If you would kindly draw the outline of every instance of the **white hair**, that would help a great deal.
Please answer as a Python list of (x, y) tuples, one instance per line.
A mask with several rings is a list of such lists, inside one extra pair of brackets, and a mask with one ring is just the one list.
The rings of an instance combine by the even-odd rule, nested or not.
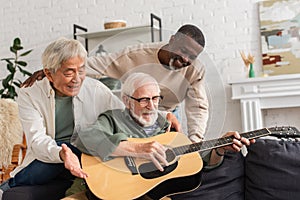
[(82, 44), (78, 41), (73, 39), (69, 39), (62, 37), (50, 43), (46, 48), (42, 55), (42, 62), (44, 69), (48, 69), (52, 72), (56, 72), (57, 69), (60, 68), (62, 63), (67, 60), (73, 57), (80, 56), (78, 57), (82, 58), (85, 62), (87, 57), (87, 53), (85, 49)]
[(153, 84), (157, 86), (160, 94), (160, 91), (158, 83), (153, 77), (148, 74), (142, 73), (138, 72), (140, 73), (133, 73), (128, 76), (122, 85), (121, 90), (121, 97), (123, 97), (127, 95), (132, 96), (132, 95), (135, 91), (137, 89), (145, 85)]

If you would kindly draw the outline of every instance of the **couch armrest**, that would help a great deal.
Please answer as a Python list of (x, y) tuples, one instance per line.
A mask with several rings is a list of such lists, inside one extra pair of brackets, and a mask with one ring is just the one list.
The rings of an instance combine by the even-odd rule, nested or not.
[(282, 199), (299, 199), (300, 195), (299, 184), (300, 186), (300, 175), (299, 171), (300, 167), (300, 158), (299, 154), (300, 150), (300, 142), (288, 140), (257, 139), (255, 144), (252, 144), (248, 149), (248, 153), (245, 160), (245, 171), (246, 175), (245, 180), (245, 195), (246, 199), (261, 199), (265, 200)]

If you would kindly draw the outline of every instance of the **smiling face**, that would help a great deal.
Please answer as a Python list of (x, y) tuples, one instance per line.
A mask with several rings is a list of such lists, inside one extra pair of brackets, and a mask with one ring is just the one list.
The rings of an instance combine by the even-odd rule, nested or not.
[(51, 82), (54, 89), (56, 93), (56, 95), (61, 96), (74, 96), (78, 95), (79, 92), (82, 84), (85, 78), (85, 63), (83, 58), (79, 57), (73, 57), (61, 63), (61, 67), (56, 70), (56, 72), (52, 72), (48, 69), (44, 69), (45, 74), (49, 81)]
[(126, 106), (129, 110), (131, 115), (140, 125), (145, 127), (153, 125), (156, 121), (158, 116), (158, 103), (160, 103), (156, 100), (152, 100), (153, 97), (156, 97), (160, 95), (159, 88), (157, 84), (153, 84), (149, 83), (149, 84), (144, 85), (135, 90), (135, 92), (131, 96), (137, 99), (146, 98), (150, 98), (149, 102), (145, 105), (141, 102), (138, 102), (138, 101), (128, 97)]
[(182, 68), (190, 65), (197, 57), (202, 51), (203, 50), (202, 46), (189, 36), (181, 34), (180, 36), (176, 35), (172, 36), (169, 42), (169, 50), (168, 48), (169, 54), (169, 67), (174, 70)]

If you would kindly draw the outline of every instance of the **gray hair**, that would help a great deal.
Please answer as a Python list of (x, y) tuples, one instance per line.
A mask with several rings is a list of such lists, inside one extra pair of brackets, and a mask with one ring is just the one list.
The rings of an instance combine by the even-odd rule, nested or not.
[(60, 38), (55, 41), (49, 44), (46, 48), (42, 55), (42, 62), (44, 69), (48, 69), (52, 72), (54, 73), (59, 68), (60, 68), (62, 63), (67, 60), (71, 58), (79, 56), (81, 58), (86, 62), (87, 56), (87, 52), (83, 46), (79, 41), (73, 39), (61, 38)]
[(121, 97), (123, 97), (127, 95), (132, 96), (132, 95), (135, 91), (137, 89), (140, 87), (145, 86), (143, 85), (153, 84), (157, 85), (160, 94), (160, 91), (159, 86), (157, 82), (153, 77), (148, 74), (142, 73), (131, 73), (126, 79), (122, 85), (121, 90)]

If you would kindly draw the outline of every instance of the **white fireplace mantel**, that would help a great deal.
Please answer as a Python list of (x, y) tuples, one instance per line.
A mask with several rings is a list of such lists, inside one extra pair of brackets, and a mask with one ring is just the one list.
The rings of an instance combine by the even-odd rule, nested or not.
[(264, 109), (279, 108), (300, 107), (300, 74), (292, 74), (288, 75), (283, 75), (266, 77), (250, 78), (232, 81), (228, 82), (232, 87), (232, 100), (240, 100), (243, 131), (248, 131), (263, 128), (262, 111)]

